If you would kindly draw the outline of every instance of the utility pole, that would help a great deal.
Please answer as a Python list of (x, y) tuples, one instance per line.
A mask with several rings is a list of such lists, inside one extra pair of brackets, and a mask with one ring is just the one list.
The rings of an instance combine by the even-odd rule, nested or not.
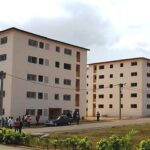
[(3, 114), (3, 84), (4, 76), (4, 72), (2, 71), (0, 71), (0, 77), (1, 83), (0, 96), (0, 116), (4, 115)]
[(122, 89), (123, 84), (120, 83), (119, 86), (119, 119), (121, 120), (122, 115), (121, 112), (121, 101), (122, 91), (121, 87)]
[(121, 106), (121, 102), (122, 94), (122, 90), (123, 86), (127, 83), (120, 83), (119, 86), (119, 118), (121, 121), (122, 117), (122, 113), (121, 108), (122, 110)]

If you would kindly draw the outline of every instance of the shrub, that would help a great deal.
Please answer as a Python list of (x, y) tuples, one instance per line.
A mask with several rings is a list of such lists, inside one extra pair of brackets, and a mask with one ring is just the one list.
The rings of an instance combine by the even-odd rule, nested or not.
[(79, 148), (80, 146), (81, 150), (88, 150), (92, 149), (92, 142), (87, 139), (89, 138), (86, 137), (82, 139), (80, 139), (79, 144)]
[(137, 132), (135, 131), (130, 131), (127, 135), (123, 136), (118, 136), (114, 135), (110, 137), (107, 139), (101, 139), (98, 143), (97, 141), (96, 149), (99, 150), (130, 150), (132, 149), (131, 140), (133, 137)]
[(2, 128), (1, 130), (0, 137), (0, 143), (6, 144), (10, 144), (23, 145), (27, 144), (27, 138), (28, 138), (27, 134), (23, 133), (19, 134), (21, 133), (16, 132), (11, 129)]
[(148, 140), (142, 140), (139, 145), (139, 150), (150, 150), (150, 139), (146, 139)]
[(53, 139), (55, 140), (51, 140), (50, 144), (54, 147), (55, 150), (56, 150), (59, 145), (59, 140), (57, 139)]

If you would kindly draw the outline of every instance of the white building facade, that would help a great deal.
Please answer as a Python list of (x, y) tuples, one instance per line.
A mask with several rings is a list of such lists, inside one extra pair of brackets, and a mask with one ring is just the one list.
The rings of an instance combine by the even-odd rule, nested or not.
[[(121, 102), (121, 116), (124, 117), (137, 117), (150, 116), (150, 59), (145, 58), (141, 57), (141, 58), (126, 59), (120, 60), (103, 62), (90, 64), (87, 67), (87, 105), (86, 114), (88, 117), (95, 116), (98, 111), (100, 112), (101, 116), (108, 116), (119, 117), (120, 113), (120, 100)], [(119, 86), (121, 83), (122, 87), (120, 88)]]
[(15, 28), (11, 28), (0, 32), (0, 70), (5, 72), (6, 76), (4, 80), (3, 112), (5, 116), (12, 116), (15, 118), (22, 115), (27, 114), (31, 114), (33, 119), (38, 114), (41, 116), (39, 121), (44, 121), (48, 119), (53, 118), (63, 113), (66, 113), (68, 110), (72, 112), (75, 110), (79, 110), (81, 116), (85, 117), (86, 113), (86, 91), (81, 89), (86, 89), (86, 79), (87, 49), (77, 46), (51, 39), (28, 32)]

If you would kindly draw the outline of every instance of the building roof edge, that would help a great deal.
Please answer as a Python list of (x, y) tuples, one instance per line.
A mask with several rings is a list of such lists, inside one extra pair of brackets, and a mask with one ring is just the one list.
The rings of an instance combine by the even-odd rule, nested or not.
[(2, 33), (13, 30), (19, 31), (25, 33), (29, 34), (43, 38), (49, 40), (60, 43), (69, 45), (70, 46), (76, 47), (79, 48), (90, 51), (90, 49), (89, 49), (75, 45), (68, 43), (60, 41), (53, 39), (40, 35), (30, 32), (14, 27), (10, 27), (12, 28), (8, 28), (4, 30), (0, 31), (0, 33)]

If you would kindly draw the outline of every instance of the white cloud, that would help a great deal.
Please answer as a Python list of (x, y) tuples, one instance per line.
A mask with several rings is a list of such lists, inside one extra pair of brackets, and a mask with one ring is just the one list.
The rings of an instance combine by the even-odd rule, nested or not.
[(92, 49), (88, 56), (89, 62), (100, 61), (108, 59), (122, 58), (132, 56), (130, 57), (139, 56), (150, 56), (148, 53), (150, 49), (149, 42), (150, 44), (150, 19), (150, 10), (149, 8), (150, 4), (150, 0), (70, 0), (72, 1), (66, 0), (0, 0), (1, 7), (0, 10), (0, 29), (2, 29), (13, 26), (17, 27), (46, 36), (74, 44), (83, 46)]
[(35, 17), (50, 18), (51, 18), (62, 15), (65, 13), (61, 7), (60, 8), (59, 1), (57, 0), (54, 1), (50, 0), (0, 0), (1, 7), (0, 10), (0, 21), (6, 22), (9, 23), (14, 22), (19, 23), (23, 23)]

